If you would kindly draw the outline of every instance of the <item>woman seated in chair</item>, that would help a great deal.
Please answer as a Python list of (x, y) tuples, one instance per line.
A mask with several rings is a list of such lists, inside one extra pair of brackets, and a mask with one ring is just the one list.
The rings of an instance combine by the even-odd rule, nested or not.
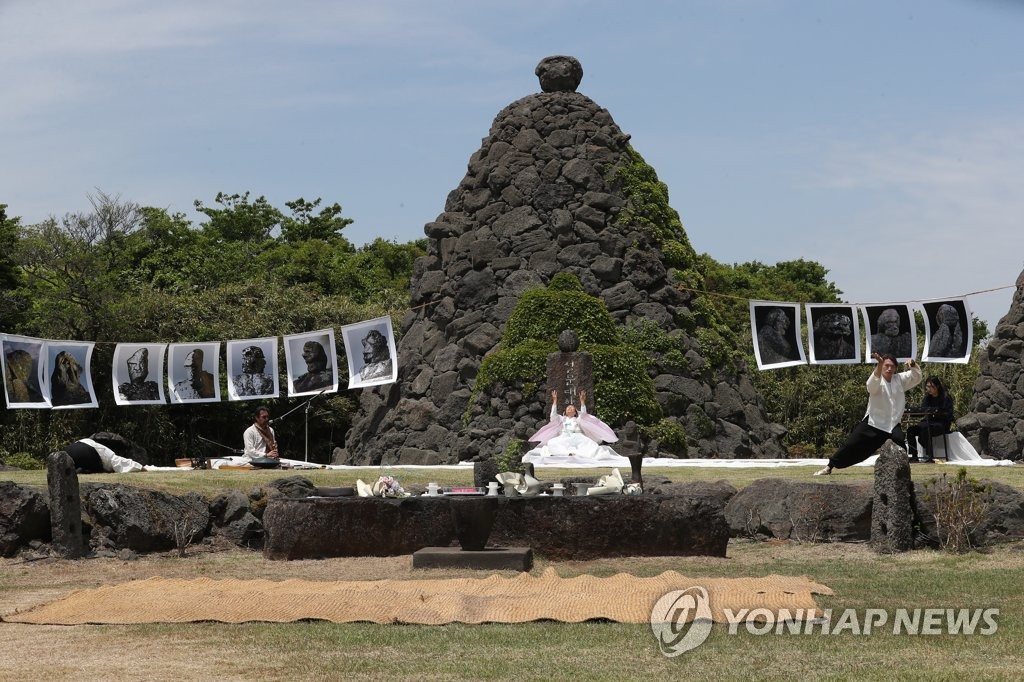
[[(934, 462), (933, 449), (933, 437), (949, 432), (953, 416), (953, 402), (939, 378), (933, 375), (926, 380), (925, 387), (926, 393), (923, 403), (917, 410), (930, 412), (921, 422), (908, 428), (908, 450), (911, 462), (919, 462), (930, 463)], [(924, 443), (924, 460), (918, 460), (917, 446), (919, 435)]]

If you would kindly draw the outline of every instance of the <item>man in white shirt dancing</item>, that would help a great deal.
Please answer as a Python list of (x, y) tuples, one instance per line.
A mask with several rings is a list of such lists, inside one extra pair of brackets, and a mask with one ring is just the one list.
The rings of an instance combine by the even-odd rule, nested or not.
[(830, 475), (835, 468), (845, 468), (865, 460), (890, 439), (906, 450), (905, 437), (900, 423), (906, 403), (905, 392), (922, 381), (922, 370), (912, 358), (906, 362), (906, 371), (896, 374), (897, 360), (893, 355), (881, 355), (876, 352), (871, 355), (878, 362), (866, 383), (869, 399), (865, 417), (857, 423), (847, 440), (830, 459), (827, 466), (813, 475)]

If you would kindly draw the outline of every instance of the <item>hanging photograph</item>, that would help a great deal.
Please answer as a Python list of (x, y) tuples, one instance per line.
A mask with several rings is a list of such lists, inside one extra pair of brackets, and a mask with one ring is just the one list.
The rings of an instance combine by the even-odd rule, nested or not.
[(349, 389), (390, 383), (397, 381), (397, 351), (390, 317), (382, 317), (358, 323), (344, 326), (340, 329), (345, 347), (349, 374)]
[(288, 380), (288, 392), (290, 396), (298, 396), (315, 394), (326, 391), (335, 392), (338, 386), (338, 371), (336, 359), (334, 329), (327, 329), (318, 331), (286, 336), (284, 340)]
[(164, 357), (166, 350), (166, 344), (122, 343), (115, 347), (113, 359), (112, 378), (116, 405), (131, 405), (162, 404), (166, 403), (162, 381), (163, 375)]
[(214, 402), (220, 400), (219, 363), (220, 342), (205, 342), (203, 343), (184, 343), (170, 344), (168, 351), (168, 385), (171, 403), (185, 403)]
[(922, 304), (926, 333), (923, 361), (951, 363), (968, 363), (973, 345), (973, 326), (970, 312), (966, 298), (941, 301), (930, 301)]
[(279, 379), (277, 370), (278, 342), (277, 336), (257, 339), (227, 341), (227, 354), (228, 390), (229, 400), (251, 400), (275, 398), (279, 396)]
[(772, 369), (807, 363), (800, 337), (800, 304), (763, 301), (750, 301), (750, 315), (753, 341), (756, 361), (759, 369)]
[(91, 358), (94, 347), (93, 343), (64, 341), (47, 341), (45, 347), (49, 379), (44, 385), (44, 391), (50, 399), (51, 406), (55, 409), (94, 408), (99, 406), (91, 379)]
[(45, 367), (44, 342), (40, 340), (18, 336), (3, 336), (0, 342), (0, 360), (2, 360), (6, 401), (9, 408), (26, 408), (37, 409), (50, 407), (50, 403), (43, 391)]
[(832, 305), (806, 304), (805, 308), (807, 317), (810, 364), (847, 364), (860, 362), (860, 338), (859, 321), (854, 307), (847, 305)]
[(900, 362), (916, 357), (916, 328), (910, 304), (893, 302), (893, 304), (860, 306), (864, 318), (867, 340), (865, 352), (865, 362), (875, 362), (870, 359), (873, 353), (893, 355)]

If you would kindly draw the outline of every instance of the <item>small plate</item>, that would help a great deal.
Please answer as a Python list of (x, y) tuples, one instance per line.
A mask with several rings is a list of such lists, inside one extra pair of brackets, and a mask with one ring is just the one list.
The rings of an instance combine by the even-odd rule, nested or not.
[(485, 491), (450, 491), (442, 493), (446, 496), (483, 496), (486, 494)]

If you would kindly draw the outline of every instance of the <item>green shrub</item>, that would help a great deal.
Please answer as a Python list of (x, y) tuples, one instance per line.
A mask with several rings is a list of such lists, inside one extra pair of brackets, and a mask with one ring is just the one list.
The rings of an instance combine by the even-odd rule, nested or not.
[(25, 470), (39, 470), (47, 468), (45, 462), (37, 458), (26, 452), (20, 452), (16, 453), (3, 455), (2, 460), (7, 466)]
[[(657, 439), (659, 443), (659, 451), (665, 451), (675, 455), (684, 456), (688, 447), (686, 431), (681, 425), (674, 421), (667, 419), (662, 419), (652, 426), (643, 428), (644, 435), (650, 439)], [(650, 453), (650, 456), (657, 456), (656, 453)]]
[(925, 501), (933, 505), (940, 546), (945, 550), (958, 553), (967, 551), (972, 548), (972, 535), (988, 517), (991, 505), (992, 493), (992, 486), (982, 484), (974, 478), (968, 477), (966, 468), (960, 467), (955, 477), (950, 479), (946, 473), (925, 483)]
[(519, 473), (522, 469), (522, 456), (526, 450), (527, 442), (521, 439), (513, 439), (509, 441), (504, 450), (499, 456), (495, 457), (496, 462), (500, 473), (509, 472)]
[[(592, 353), (593, 361), (595, 411), (608, 424), (619, 424), (631, 419), (639, 424), (651, 424), (662, 416), (656, 399), (653, 383), (647, 371), (649, 360), (646, 351), (643, 331), (632, 332), (623, 338), (601, 299), (586, 294), (575, 276), (563, 273), (554, 277), (549, 287), (528, 290), (522, 294), (506, 326), (500, 347), (483, 359), (463, 421), (467, 426), (480, 393), (497, 386), (522, 387), (527, 394), (536, 390), (536, 382), (546, 376), (548, 356), (557, 351), (557, 338), (565, 328), (573, 330), (580, 340), (580, 351)], [(653, 342), (669, 338), (663, 332), (660, 337), (651, 335)], [(624, 340), (636, 340), (637, 344), (628, 343)]]

